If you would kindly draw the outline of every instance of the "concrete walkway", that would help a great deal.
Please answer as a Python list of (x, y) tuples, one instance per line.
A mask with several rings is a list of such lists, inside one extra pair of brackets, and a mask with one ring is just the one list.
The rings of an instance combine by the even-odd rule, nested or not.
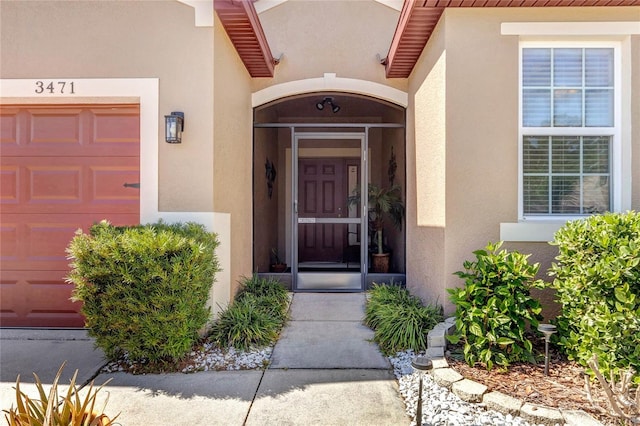
[[(97, 375), (96, 384), (112, 379), (103, 392), (103, 397), (109, 396), (106, 414), (121, 413), (116, 422), (122, 425), (407, 425), (411, 420), (404, 414), (404, 405), (397, 392), (397, 386), (387, 360), (379, 352), (376, 345), (370, 342), (373, 332), (361, 324), (364, 313), (365, 294), (298, 293), (293, 296), (290, 321), (283, 331), (273, 353), (270, 367), (264, 371), (200, 372), (193, 374), (131, 375), (123, 373)], [(69, 374), (79, 368), (80, 382), (94, 376), (104, 362), (101, 352), (93, 349), (93, 343), (83, 331), (43, 331), (2, 329), (0, 333), (0, 409), (8, 409), (15, 400), (13, 388), (16, 375), (21, 374), (22, 381), (33, 382), (31, 372), (36, 371), (44, 383), (50, 383), (63, 359), (69, 360), (65, 371)], [(27, 392), (33, 392), (33, 385), (25, 382), (24, 387)]]

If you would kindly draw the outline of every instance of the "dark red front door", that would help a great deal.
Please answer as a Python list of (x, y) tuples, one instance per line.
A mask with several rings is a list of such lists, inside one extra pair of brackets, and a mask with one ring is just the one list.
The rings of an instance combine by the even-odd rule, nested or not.
[[(332, 158), (299, 159), (298, 210), (299, 218), (334, 218), (345, 217), (347, 206), (345, 190), (345, 160)], [(346, 224), (332, 224), (302, 223), (299, 227), (298, 239), (299, 253), (299, 262), (342, 262), (345, 239)]]

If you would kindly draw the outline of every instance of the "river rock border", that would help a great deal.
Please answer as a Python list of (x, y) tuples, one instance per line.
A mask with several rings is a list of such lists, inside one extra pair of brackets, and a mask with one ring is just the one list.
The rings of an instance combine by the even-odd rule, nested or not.
[(551, 426), (562, 424), (569, 426), (602, 426), (602, 424), (587, 413), (581, 410), (565, 410), (528, 403), (500, 392), (487, 392), (488, 388), (484, 385), (465, 378), (449, 366), (445, 356), (447, 334), (452, 334), (455, 329), (455, 317), (449, 317), (443, 322), (437, 324), (427, 335), (428, 348), (425, 355), (430, 358), (433, 364), (432, 377), (437, 384), (450, 390), (461, 399), (467, 402), (484, 404), (487, 408), (520, 417), (532, 423)]

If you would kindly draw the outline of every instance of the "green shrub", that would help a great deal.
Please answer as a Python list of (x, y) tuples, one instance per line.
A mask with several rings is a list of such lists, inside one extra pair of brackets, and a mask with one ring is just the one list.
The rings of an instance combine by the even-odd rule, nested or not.
[(205, 231), (201, 225), (191, 223), (170, 225), (164, 223), (130, 227), (115, 227), (104, 221), (91, 227), (89, 235), (78, 232), (68, 247), (72, 269), (68, 278), (75, 285), (72, 298), (85, 302), (82, 309), (90, 335), (95, 337), (97, 346), (103, 349), (108, 357), (115, 358), (125, 352), (131, 360), (167, 361), (182, 358), (198, 339), (198, 333), (208, 321), (210, 312), (206, 305), (218, 266), (214, 251), (218, 244), (216, 236)]
[(273, 344), (279, 336), (280, 331), (286, 320), (289, 303), (289, 296), (288, 292), (277, 279), (269, 278), (261, 278), (254, 274), (251, 278), (244, 278), (241, 283), (241, 288), (233, 303), (221, 313), (220, 317), (212, 326), (209, 339), (217, 345), (223, 347), (231, 346), (241, 350), (247, 350), (253, 347), (267, 346)]
[(379, 346), (382, 352), (388, 355), (409, 349), (420, 351), (427, 349), (426, 335), (442, 318), (441, 310), (434, 306), (424, 306), (419, 298), (411, 295), (408, 290), (394, 285), (374, 285), (370, 291), (365, 310), (365, 324), (374, 329), (374, 340)]
[[(558, 329), (558, 343), (568, 356), (585, 367), (593, 355), (597, 355), (600, 369), (607, 378), (611, 372), (615, 376), (629, 367), (640, 373), (640, 213), (631, 212), (624, 214), (609, 214), (594, 216), (581, 220), (569, 222), (555, 234), (553, 245), (558, 246), (559, 253), (549, 275), (555, 276), (553, 286), (557, 291), (557, 299), (562, 305), (562, 313), (556, 322)], [(636, 376), (635, 382), (640, 384), (640, 376)]]
[(534, 329), (541, 318), (541, 304), (530, 296), (530, 288), (543, 288), (543, 282), (534, 279), (539, 269), (539, 264), (530, 265), (528, 261), (529, 255), (524, 255), (515, 251), (499, 250), (502, 243), (489, 243), (485, 250), (474, 251), (477, 261), (464, 261), (465, 270), (454, 273), (465, 280), (465, 286), (461, 288), (449, 289), (450, 299), (456, 306), (456, 331), (452, 336), (448, 336), (449, 341), (455, 344), (459, 342), (463, 343), (465, 360), (470, 366), (481, 362), (489, 371), (496, 364), (506, 368), (513, 361), (533, 361), (532, 344), (525, 334), (528, 322)]

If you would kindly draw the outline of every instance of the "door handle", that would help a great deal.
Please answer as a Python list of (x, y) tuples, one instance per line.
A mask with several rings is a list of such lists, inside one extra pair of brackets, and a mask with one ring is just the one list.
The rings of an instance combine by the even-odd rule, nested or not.
[(124, 183), (123, 187), (128, 188), (140, 188), (140, 184), (139, 182), (137, 183)]

